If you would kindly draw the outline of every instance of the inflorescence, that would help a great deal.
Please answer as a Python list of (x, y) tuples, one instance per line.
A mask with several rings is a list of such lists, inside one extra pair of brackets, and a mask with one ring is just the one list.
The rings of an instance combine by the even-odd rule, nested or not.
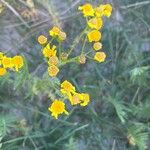
[[(85, 29), (84, 30), (79, 36), (79, 38), (83, 37), (84, 34), (86, 36), (83, 45), (80, 55), (72, 58), (69, 58), (69, 57), (75, 46), (68, 52), (62, 50), (64, 49), (61, 47), (61, 43), (65, 40), (67, 36), (65, 32), (61, 30), (58, 26), (55, 26), (51, 29), (49, 31), (50, 41), (46, 36), (42, 35), (41, 34), (38, 38), (38, 42), (42, 47), (42, 53), (44, 57), (46, 60), (48, 67), (48, 73), (50, 77), (55, 77), (59, 73), (60, 69), (61, 66), (67, 64), (65, 63), (77, 62), (81, 64), (85, 64), (86, 63), (86, 59), (91, 52), (91, 50), (87, 52), (84, 52), (86, 42), (92, 43), (92, 52), (94, 52), (94, 56), (92, 59), (100, 63), (105, 61), (106, 57), (106, 55), (103, 51), (98, 51), (102, 49), (102, 43), (100, 42), (102, 38), (101, 30), (103, 26), (103, 18), (104, 16), (109, 17), (111, 16), (112, 10), (112, 6), (109, 4), (104, 4), (97, 6), (99, 7), (94, 7), (90, 4), (88, 3), (83, 5), (78, 8), (86, 19), (87, 24)], [(50, 111), (52, 116), (54, 116), (57, 120), (59, 115), (64, 113), (64, 114), (68, 115), (69, 113), (66, 109), (66, 105), (65, 100), (69, 101), (72, 106), (77, 105), (83, 106), (87, 106), (90, 101), (90, 97), (88, 93), (81, 93), (77, 92), (75, 88), (69, 81), (66, 80), (61, 83), (59, 91), (60, 90), (61, 95), (62, 93), (63, 98), (58, 99), (54, 99), (52, 103), (49, 107), (49, 111)], [(57, 41), (59, 46), (57, 48), (57, 46), (53, 44), (53, 40)]]
[(3, 76), (7, 74), (8, 70), (10, 70), (18, 72), (20, 68), (21, 69), (22, 68), (24, 64), (23, 57), (19, 55), (17, 55), (13, 57), (7, 57), (6, 54), (5, 56), (3, 52), (0, 52), (0, 76)]
[[(49, 37), (43, 36), (45, 35), (40, 35), (38, 38), (38, 42), (42, 47), (42, 53), (47, 64), (47, 70), (50, 77), (56, 77), (57, 75), (60, 71), (61, 66), (66, 65), (64, 64), (75, 62), (81, 64), (85, 64), (87, 58), (91, 58), (89, 55), (91, 52), (95, 54), (92, 58), (92, 59), (98, 62), (104, 62), (106, 58), (106, 54), (104, 52), (100, 51), (98, 51), (102, 49), (102, 43), (100, 42), (102, 38), (101, 30), (103, 26), (103, 17), (105, 16), (109, 18), (112, 12), (112, 6), (109, 4), (100, 5), (97, 7), (92, 6), (92, 5), (88, 3), (84, 5), (83, 5), (78, 8), (86, 19), (87, 24), (85, 28), (78, 37), (73, 43), (77, 43), (72, 45), (69, 51), (64, 51), (62, 45), (62, 41), (66, 40), (67, 36), (66, 34), (60, 27), (56, 26), (49, 30)], [(87, 93), (78, 92), (75, 87), (69, 81), (65, 80), (60, 84), (59, 91), (61, 96), (57, 99), (54, 99), (51, 105), (50, 105), (48, 109), (51, 113), (51, 115), (57, 119), (59, 115), (64, 114), (68, 115), (70, 113), (66, 110), (66, 106), (67, 100), (71, 106), (79, 105), (82, 106), (87, 106), (90, 101), (90, 95)], [(24, 63), (23, 57), (19, 55), (17, 55), (11, 58), (12, 57), (7, 57), (4, 53), (0, 52), (0, 76), (3, 76), (7, 74), (8, 70), (18, 71), (23, 67)], [(84, 36), (86, 37), (82, 46), (81, 53), (77, 56), (71, 58), (70, 55), (72, 53), (76, 46), (82, 38)], [(90, 48), (86, 48), (86, 44), (87, 42), (91, 44), (92, 42), (92, 49), (87, 52), (85, 50)], [(59, 43), (57, 47), (54, 43), (53, 45), (55, 39), (55, 43)]]

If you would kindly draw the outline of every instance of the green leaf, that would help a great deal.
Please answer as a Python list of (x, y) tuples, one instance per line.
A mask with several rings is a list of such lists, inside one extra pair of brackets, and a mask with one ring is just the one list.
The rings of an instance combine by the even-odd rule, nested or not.
[(132, 82), (135, 83), (137, 82), (139, 85), (143, 84), (146, 78), (147, 71), (149, 68), (149, 66), (144, 66), (142, 67), (137, 67), (131, 70), (130, 73), (131, 77), (130, 77)]
[(125, 121), (127, 118), (127, 113), (129, 110), (124, 104), (122, 101), (117, 100), (117, 98), (109, 97), (108, 100), (114, 107), (118, 116), (122, 123), (125, 123)]
[(145, 104), (141, 104), (137, 106), (135, 106), (134, 110), (133, 110), (135, 115), (139, 118), (148, 119), (146, 120), (150, 119), (150, 102), (146, 102)]
[[(149, 135), (147, 131), (146, 133), (145, 126), (142, 124), (136, 124), (131, 126), (130, 126), (128, 130), (128, 136), (129, 134), (128, 139), (130, 144), (136, 146), (134, 145), (138, 146), (139, 150), (145, 150), (147, 147), (148, 135)], [(132, 140), (131, 142), (129, 141)]]
[(77, 143), (73, 137), (72, 136), (69, 140), (69, 141), (66, 145), (65, 143), (66, 150), (77, 150)]

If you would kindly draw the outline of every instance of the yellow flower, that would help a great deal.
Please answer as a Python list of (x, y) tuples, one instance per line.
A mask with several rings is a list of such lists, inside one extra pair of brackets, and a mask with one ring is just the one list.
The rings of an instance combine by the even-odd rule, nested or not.
[(80, 6), (77, 8), (83, 12), (84, 17), (90, 16), (94, 16), (94, 10), (92, 5), (88, 3), (82, 6)]
[(89, 94), (85, 93), (78, 93), (74, 92), (74, 93), (69, 95), (68, 98), (71, 103), (71, 105), (75, 105), (80, 104), (81, 106), (85, 106), (88, 105), (89, 101), (90, 101), (90, 97)]
[(52, 113), (51, 115), (55, 117), (57, 119), (58, 119), (58, 115), (65, 113), (67, 116), (69, 114), (65, 108), (65, 103), (59, 100), (55, 99), (52, 104), (53, 105), (49, 106), (48, 110)]
[(53, 56), (49, 58), (48, 63), (50, 65), (57, 65), (59, 61), (57, 56)]
[(66, 38), (66, 33), (61, 31), (60, 28), (59, 28), (56, 26), (54, 26), (49, 32), (49, 34), (53, 37), (57, 37), (58, 35), (59, 40), (65, 40)]
[(106, 58), (106, 54), (103, 52), (97, 52), (94, 57), (94, 61), (95, 60), (99, 62), (104, 62)]
[(104, 4), (106, 5), (101, 5), (95, 9), (95, 13), (97, 17), (105, 16), (110, 17), (112, 12), (112, 6), (109, 4)]
[(0, 76), (4, 76), (7, 72), (5, 68), (0, 67)]
[(58, 67), (54, 65), (50, 65), (48, 68), (48, 70), (49, 76), (54, 77), (58, 74), (59, 70), (59, 68)]
[(112, 12), (112, 6), (109, 4), (105, 4), (107, 5), (102, 5), (103, 10), (103, 14), (108, 17), (110, 17)]
[(82, 103), (79, 104), (82, 106), (87, 106), (90, 100), (90, 98), (89, 94), (85, 93), (81, 93), (81, 99)]
[(102, 44), (100, 42), (96, 42), (95, 44), (94, 42), (93, 49), (96, 51), (102, 49)]
[(95, 13), (96, 17), (102, 17), (103, 16), (103, 12), (101, 8), (100, 7), (96, 7), (95, 9)]
[(47, 44), (43, 49), (42, 54), (43, 52), (44, 57), (49, 58), (53, 56), (56, 56), (56, 46), (54, 44), (51, 49), (50, 44)]
[(4, 56), (1, 63), (2, 63), (3, 67), (6, 68), (12, 68), (13, 67), (12, 58)]
[(38, 38), (38, 40), (39, 44), (44, 45), (42, 44), (46, 44), (47, 40), (47, 39), (44, 35), (40, 35)]
[(93, 31), (89, 32), (87, 36), (88, 36), (88, 38), (89, 42), (94, 42), (92, 41), (97, 42), (101, 39), (101, 33), (97, 30), (91, 30)]
[(76, 105), (80, 103), (82, 98), (82, 95), (79, 93), (74, 92), (73, 94), (68, 95), (68, 98), (71, 104), (72, 105)]
[(101, 18), (99, 18), (95, 17), (95, 18), (90, 19), (87, 24), (88, 24), (89, 27), (93, 29), (97, 29), (98, 30), (102, 28), (103, 22)]
[(74, 93), (75, 92), (75, 88), (69, 81), (65, 80), (62, 84), (61, 82), (61, 92), (64, 94), (69, 94), (70, 92)]
[(15, 55), (12, 59), (12, 62), (16, 70), (17, 72), (18, 70), (18, 69), (23, 67), (24, 62), (23, 61), (23, 57), (18, 55), (16, 57)]
[(53, 37), (58, 36), (60, 32), (60, 29), (56, 26), (54, 26), (49, 32), (49, 34)]

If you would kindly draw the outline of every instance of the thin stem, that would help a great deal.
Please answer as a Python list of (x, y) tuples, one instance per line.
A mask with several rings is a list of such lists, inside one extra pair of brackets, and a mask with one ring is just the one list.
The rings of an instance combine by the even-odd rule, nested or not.
[(148, 5), (150, 2), (150, 1), (145, 1), (141, 2), (137, 2), (133, 4), (131, 4), (124, 6), (119, 7), (122, 9), (126, 9), (134, 7), (140, 7), (142, 5)]
[(59, 41), (59, 60), (61, 57), (61, 52), (62, 50), (61, 45), (61, 41)]
[(93, 52), (93, 50), (91, 50), (86, 53), (84, 54), (87, 55)]
[(85, 45), (87, 41), (87, 36), (86, 36), (84, 41), (83, 44), (81, 52), (82, 55), (84, 53)]
[(35, 150), (39, 150), (38, 149), (35, 143), (31, 137), (29, 137), (29, 138), (35, 149)]
[(133, 105), (135, 101), (140, 89), (140, 87), (138, 87), (133, 98), (131, 102), (132, 102)]
[(66, 60), (66, 61), (61, 63), (59, 66), (60, 67), (72, 62), (75, 62), (77, 60), (78, 56), (72, 58), (68, 60)]
[(113, 141), (112, 150), (115, 150), (116, 140)]
[(87, 30), (87, 26), (81, 33), (80, 35), (76, 37), (71, 48), (68, 53), (68, 57), (70, 55), (78, 43), (81, 39), (83, 35), (84, 35)]
[(22, 23), (23, 21), (23, 23), (27, 28), (31, 28), (30, 27), (26, 22), (20, 15), (9, 3), (4, 0), (1, 0), (1, 1), (5, 6), (6, 4), (6, 8), (7, 6), (18, 18)]

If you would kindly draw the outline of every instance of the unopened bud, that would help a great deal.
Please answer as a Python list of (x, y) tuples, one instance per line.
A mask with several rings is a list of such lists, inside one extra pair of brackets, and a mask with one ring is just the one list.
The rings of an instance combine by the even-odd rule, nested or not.
[(61, 60), (65, 61), (66, 60), (68, 59), (68, 54), (64, 52), (61, 54)]
[(86, 63), (86, 59), (85, 55), (80, 55), (78, 59), (79, 63), (81, 64), (85, 64)]

